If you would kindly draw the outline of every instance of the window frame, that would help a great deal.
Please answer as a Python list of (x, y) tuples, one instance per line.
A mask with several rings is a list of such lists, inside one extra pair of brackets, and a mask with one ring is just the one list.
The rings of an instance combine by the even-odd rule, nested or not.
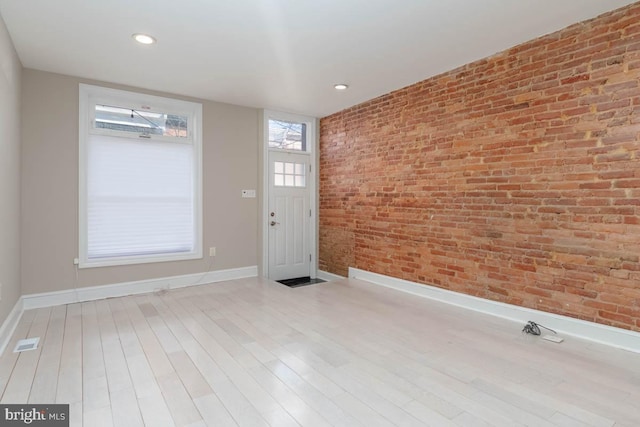
[[(78, 268), (87, 268), (189, 260), (203, 258), (203, 184), (202, 161), (202, 104), (175, 99), (85, 84), (79, 84), (79, 160), (78, 247)], [(181, 252), (145, 255), (128, 256), (88, 259), (87, 182), (87, 147), (91, 134), (100, 134), (133, 139), (133, 134), (129, 132), (98, 128), (94, 126), (96, 104), (104, 104), (118, 106), (145, 106), (157, 111), (188, 116), (188, 137), (184, 138), (150, 134), (145, 139), (193, 145), (193, 161), (194, 239), (194, 250), (189, 252)]]

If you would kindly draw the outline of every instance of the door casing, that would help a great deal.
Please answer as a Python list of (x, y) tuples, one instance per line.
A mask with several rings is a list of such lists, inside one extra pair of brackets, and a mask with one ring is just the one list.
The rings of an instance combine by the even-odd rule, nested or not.
[[(270, 119), (303, 123), (307, 124), (307, 151), (311, 168), (309, 175), (309, 188), (311, 217), (309, 223), (309, 249), (311, 257), (310, 266), (310, 278), (317, 278), (318, 228), (318, 216), (317, 212), (318, 200), (318, 173), (317, 158), (318, 136), (318, 120), (312, 117), (269, 110), (262, 110), (262, 146), (261, 177), (262, 181), (261, 196), (260, 225), (262, 245), (261, 273), (262, 277), (269, 278), (269, 172), (269, 148), (268, 143)], [(281, 152), (287, 150), (273, 149)], [(296, 154), (301, 151), (291, 151)]]

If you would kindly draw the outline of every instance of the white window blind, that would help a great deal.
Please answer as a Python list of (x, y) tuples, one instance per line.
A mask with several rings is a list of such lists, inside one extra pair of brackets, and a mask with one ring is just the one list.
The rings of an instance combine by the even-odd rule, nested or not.
[(80, 84), (80, 166), (79, 259), (81, 268), (114, 265), (194, 259), (202, 257), (202, 205), (201, 182), (202, 108), (200, 104)]
[(87, 191), (87, 255), (89, 260), (112, 257), (142, 256), (171, 253), (191, 252), (195, 250), (193, 180), (192, 176), (193, 148), (192, 144), (115, 137), (102, 135), (90, 135), (88, 147)]

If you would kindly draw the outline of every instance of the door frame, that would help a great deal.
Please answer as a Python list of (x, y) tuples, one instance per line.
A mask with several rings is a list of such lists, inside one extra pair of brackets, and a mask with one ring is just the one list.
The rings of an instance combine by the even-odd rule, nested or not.
[[(269, 228), (268, 224), (269, 218), (269, 151), (285, 152), (290, 150), (269, 149), (268, 143), (270, 119), (303, 123), (307, 124), (307, 152), (311, 169), (309, 176), (309, 205), (311, 212), (311, 217), (309, 223), (309, 251), (311, 256), (310, 267), (310, 278), (317, 278), (318, 228), (318, 217), (317, 213), (318, 199), (318, 163), (317, 159), (318, 137), (318, 120), (312, 117), (269, 110), (262, 110), (262, 129), (261, 146), (262, 162), (261, 169), (262, 173), (261, 206), (260, 216), (262, 235), (262, 277), (269, 278)], [(294, 153), (301, 154), (306, 152), (290, 151)]]

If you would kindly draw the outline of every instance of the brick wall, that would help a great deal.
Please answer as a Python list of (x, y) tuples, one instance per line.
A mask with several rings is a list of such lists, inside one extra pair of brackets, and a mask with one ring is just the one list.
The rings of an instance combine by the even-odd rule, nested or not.
[(632, 5), (394, 92), (322, 119), (320, 135), (320, 269), (345, 276), (349, 266), (494, 300), (640, 331), (640, 14), (640, 3)]

